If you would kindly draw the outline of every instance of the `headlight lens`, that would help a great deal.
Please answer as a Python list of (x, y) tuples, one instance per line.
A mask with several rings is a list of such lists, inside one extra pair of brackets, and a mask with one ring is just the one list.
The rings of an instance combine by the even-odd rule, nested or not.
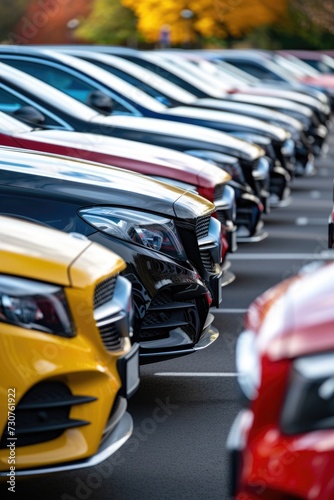
[(81, 217), (97, 229), (105, 233), (120, 239), (129, 241), (143, 246), (152, 250), (162, 252), (173, 258), (186, 261), (187, 259), (183, 246), (180, 240), (173, 220), (152, 214), (148, 214), (134, 210), (130, 210), (114, 207), (94, 207), (79, 211)]
[(295, 151), (295, 145), (293, 140), (292, 139), (288, 139), (286, 140), (285, 140), (281, 148), (281, 151), (283, 155), (290, 157), (294, 155)]
[(0, 322), (9, 324), (32, 330), (37, 330), (46, 333), (54, 334), (66, 337), (73, 337), (75, 334), (70, 313), (64, 292), (62, 288), (57, 286), (27, 279), (19, 278), (11, 276), (0, 275)]
[(258, 165), (252, 170), (252, 174), (255, 180), (269, 180), (269, 171), (270, 167), (268, 159), (265, 157), (261, 157), (259, 160)]
[(246, 330), (241, 333), (238, 339), (236, 349), (236, 363), (238, 375), (238, 382), (242, 391), (248, 400), (253, 400), (257, 397), (261, 379), (261, 365), (259, 353), (256, 343), (256, 335), (250, 330)]
[(289, 384), (289, 389), (285, 400), (281, 417), (281, 429), (287, 434), (293, 434), (307, 432), (324, 429), (334, 428), (334, 353), (328, 353), (312, 356), (303, 357), (294, 361)]

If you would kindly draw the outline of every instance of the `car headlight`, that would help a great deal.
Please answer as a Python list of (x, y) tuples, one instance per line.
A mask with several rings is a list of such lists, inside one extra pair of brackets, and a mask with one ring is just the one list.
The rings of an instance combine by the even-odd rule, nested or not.
[(265, 157), (261, 157), (256, 167), (252, 169), (252, 174), (254, 179), (257, 180), (268, 180), (269, 178), (269, 171), (270, 167), (268, 159)]
[(281, 427), (283, 432), (287, 434), (293, 434), (307, 432), (324, 429), (333, 429), (334, 425), (334, 353), (326, 353), (317, 355), (298, 358), (294, 361), (290, 379), (288, 392), (285, 399), (281, 416)]
[(75, 334), (70, 313), (63, 288), (54, 285), (28, 279), (4, 275), (0, 275), (0, 322), (9, 324), (32, 330), (37, 330), (46, 333), (54, 334), (66, 337), (73, 337)]
[(93, 208), (83, 209), (79, 211), (80, 216), (91, 225), (102, 232), (123, 240), (130, 241), (136, 244), (141, 245), (152, 250), (161, 252), (173, 258), (186, 261), (187, 259), (182, 243), (179, 238), (176, 227), (173, 220), (152, 214), (149, 214), (130, 209), (126, 209), (115, 207), (91, 207)]
[(236, 364), (238, 376), (238, 383), (243, 393), (249, 401), (257, 398), (261, 379), (261, 365), (259, 352), (256, 343), (256, 335), (250, 330), (246, 330), (241, 333), (238, 339), (236, 349)]
[(293, 140), (292, 139), (289, 139), (285, 140), (281, 148), (281, 151), (284, 156), (286, 156), (290, 157), (294, 155), (295, 151), (295, 144)]

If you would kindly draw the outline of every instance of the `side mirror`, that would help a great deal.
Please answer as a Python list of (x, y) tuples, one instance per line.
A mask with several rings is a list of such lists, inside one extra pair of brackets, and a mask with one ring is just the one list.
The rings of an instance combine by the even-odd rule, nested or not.
[(95, 90), (90, 93), (87, 100), (87, 104), (95, 109), (100, 112), (104, 114), (108, 115), (112, 113), (113, 106), (113, 102), (111, 98), (109, 96), (98, 90)]
[(30, 125), (44, 126), (45, 118), (45, 117), (42, 113), (32, 106), (26, 105), (25, 105), (16, 110), (13, 114), (14, 117)]

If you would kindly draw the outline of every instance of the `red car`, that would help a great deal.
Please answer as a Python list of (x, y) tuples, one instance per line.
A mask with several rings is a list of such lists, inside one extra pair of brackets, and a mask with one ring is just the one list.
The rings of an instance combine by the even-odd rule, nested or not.
[(334, 263), (302, 271), (298, 276), (288, 279), (265, 293), (250, 306), (246, 319), (246, 329), (238, 339), (237, 350), (238, 381), (247, 406), (240, 413), (231, 428), (227, 443), (232, 455), (234, 493), (236, 500), (300, 500), (304, 499), (333, 500), (334, 496), (334, 319), (333, 297)]

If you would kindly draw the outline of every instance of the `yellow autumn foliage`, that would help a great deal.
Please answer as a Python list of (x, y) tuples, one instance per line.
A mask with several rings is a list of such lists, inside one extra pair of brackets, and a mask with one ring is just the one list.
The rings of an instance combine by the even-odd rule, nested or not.
[[(159, 41), (159, 34), (162, 26), (169, 26), (171, 34), (171, 43), (182, 43), (194, 37), (196, 33), (206, 37), (213, 37), (240, 36), (259, 26), (271, 24), (279, 20), (286, 12), (287, 0), (121, 0), (123, 5), (133, 10), (138, 18), (138, 29), (149, 43)], [(193, 13), (192, 19), (184, 19), (181, 12), (186, 9)]]

